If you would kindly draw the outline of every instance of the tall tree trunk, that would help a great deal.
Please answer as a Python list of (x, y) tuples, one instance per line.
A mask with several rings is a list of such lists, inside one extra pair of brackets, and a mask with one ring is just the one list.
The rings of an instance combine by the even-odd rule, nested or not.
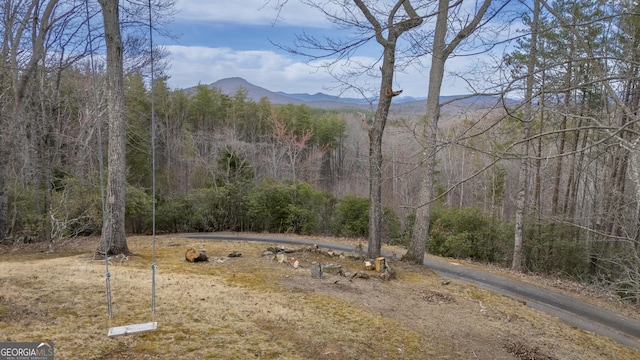
[(415, 204), (416, 214), (415, 223), (410, 243), (407, 251), (401, 259), (411, 263), (422, 264), (424, 260), (425, 247), (429, 231), (431, 204), (434, 198), (434, 187), (436, 170), (437, 140), (438, 123), (440, 115), (440, 92), (444, 76), (444, 69), (447, 59), (462, 41), (468, 36), (475, 31), (491, 3), (491, 0), (485, 0), (472, 20), (462, 29), (456, 35), (447, 46), (446, 41), (448, 26), (449, 0), (439, 0), (435, 29), (427, 98), (427, 107), (425, 116), (424, 143), (425, 148), (422, 154), (422, 162), (425, 167), (425, 172)]
[(381, 193), (382, 183), (382, 162), (383, 158), (382, 149), (382, 142), (384, 130), (392, 97), (393, 74), (395, 65), (395, 40), (392, 45), (385, 45), (383, 60), (383, 64), (381, 68), (382, 76), (380, 94), (380, 98), (372, 126), (369, 130), (369, 157), (370, 197), (368, 239), (368, 256), (372, 258), (380, 256), (381, 249), (382, 227), (382, 197)]
[[(563, 214), (564, 218), (573, 221), (578, 200), (577, 198), (579, 185), (579, 178), (576, 174), (578, 168), (582, 168), (583, 160), (585, 155), (585, 151), (581, 151), (578, 155), (578, 148), (581, 136), (581, 131), (579, 130), (583, 125), (585, 113), (588, 113), (588, 104), (590, 100), (588, 95), (583, 94), (580, 108), (579, 119), (576, 128), (572, 133), (572, 144), (570, 161), (565, 194)], [(582, 149), (586, 146), (585, 140), (587, 136), (585, 132)]]
[[(4, 239), (8, 234), (8, 221), (9, 217), (8, 204), (8, 186), (7, 181), (9, 174), (9, 155), (10, 157), (9, 145), (7, 141), (1, 141), (0, 144), (0, 240)], [(4, 113), (0, 115), (0, 128), (6, 129), (8, 122)]]
[(440, 92), (444, 74), (444, 67), (446, 60), (446, 45), (445, 41), (447, 30), (447, 24), (449, 0), (439, 0), (438, 13), (436, 20), (436, 25), (433, 44), (432, 61), (429, 79), (425, 125), (423, 136), (425, 141), (422, 159), (425, 169), (417, 199), (415, 222), (410, 244), (402, 259), (411, 263), (420, 264), (424, 262), (425, 247), (429, 232), (431, 204), (433, 196), (436, 168), (437, 142), (437, 132), (440, 113)]
[(398, 11), (403, 8), (409, 17), (397, 23), (391, 23), (383, 27), (362, 0), (355, 0), (356, 4), (366, 18), (373, 27), (376, 35), (376, 40), (383, 48), (383, 59), (381, 69), (381, 82), (379, 99), (373, 123), (369, 130), (369, 148), (370, 192), (368, 257), (380, 257), (381, 249), (382, 227), (382, 198), (381, 194), (382, 184), (382, 140), (392, 98), (400, 93), (393, 91), (392, 87), (395, 68), (395, 56), (397, 40), (403, 33), (420, 25), (423, 20), (414, 10), (409, 0), (399, 0), (390, 12), (388, 19), (394, 19)]
[(96, 253), (103, 255), (130, 254), (125, 235), (125, 188), (126, 164), (125, 160), (126, 146), (126, 121), (125, 116), (123, 62), (123, 45), (120, 30), (118, 0), (99, 0), (102, 10), (107, 51), (107, 74), (106, 91), (108, 122), (108, 168), (107, 185), (103, 217), (102, 239)]
[(567, 135), (565, 130), (567, 126), (567, 120), (569, 111), (571, 104), (572, 75), (573, 71), (574, 45), (574, 40), (572, 36), (569, 47), (568, 62), (564, 82), (565, 89), (564, 96), (564, 113), (561, 120), (560, 127), (560, 140), (558, 152), (558, 156), (556, 162), (556, 168), (554, 180), (552, 199), (552, 215), (557, 215), (560, 208), (559, 203), (559, 195), (563, 164), (566, 140)]
[(529, 164), (528, 154), (529, 152), (529, 140), (531, 123), (533, 116), (532, 101), (534, 77), (534, 71), (536, 66), (537, 48), (537, 34), (540, 5), (538, 0), (534, 0), (533, 16), (531, 28), (531, 41), (527, 74), (527, 81), (525, 93), (525, 101), (524, 122), (522, 151), (518, 179), (518, 192), (516, 200), (516, 207), (514, 237), (514, 248), (511, 268), (516, 271), (520, 271), (524, 270), (523, 239), (524, 241), (524, 220), (526, 208), (527, 192), (527, 184)]

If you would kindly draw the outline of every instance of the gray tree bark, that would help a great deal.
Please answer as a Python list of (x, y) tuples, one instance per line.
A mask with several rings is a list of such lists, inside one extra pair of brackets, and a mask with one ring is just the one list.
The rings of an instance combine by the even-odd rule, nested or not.
[[(367, 251), (368, 257), (375, 258), (379, 256), (382, 243), (382, 138), (389, 113), (389, 109), (392, 98), (400, 93), (393, 90), (393, 74), (395, 70), (396, 54), (396, 46), (400, 35), (422, 24), (422, 19), (415, 11), (409, 0), (401, 0), (397, 2), (389, 14), (388, 19), (393, 20), (398, 12), (402, 7), (409, 17), (395, 24), (388, 23), (385, 28), (369, 10), (362, 0), (355, 0), (356, 5), (374, 28), (376, 35), (376, 40), (383, 48), (382, 66), (380, 68), (382, 75), (380, 82), (380, 96), (373, 123), (369, 129), (369, 193), (370, 197), (369, 210), (369, 241)], [(385, 39), (384, 33), (388, 33)]]
[(125, 202), (126, 164), (125, 160), (126, 146), (126, 121), (125, 117), (123, 61), (123, 45), (120, 28), (118, 0), (99, 0), (102, 10), (107, 51), (107, 73), (106, 92), (108, 123), (108, 162), (107, 185), (104, 207), (102, 237), (97, 253), (101, 255), (130, 254), (125, 235)]
[(528, 171), (529, 163), (528, 155), (529, 151), (529, 147), (530, 125), (533, 117), (532, 110), (532, 101), (535, 64), (536, 66), (538, 21), (540, 9), (540, 4), (538, 0), (534, 0), (533, 16), (531, 28), (531, 43), (529, 51), (529, 60), (528, 64), (525, 97), (524, 122), (522, 150), (518, 179), (518, 192), (516, 200), (516, 206), (514, 240), (514, 249), (511, 268), (516, 271), (520, 271), (524, 270), (524, 256), (523, 252), (524, 226), (524, 220), (526, 208)]
[(393, 97), (400, 94), (392, 89), (395, 64), (397, 41), (401, 34), (422, 24), (422, 19), (414, 10), (409, 0), (398, 0), (387, 18), (391, 20), (395, 18), (398, 11), (403, 8), (409, 17), (395, 24), (389, 23), (385, 28), (370, 11), (362, 0), (353, 0), (373, 27), (376, 35), (376, 41), (383, 46), (383, 59), (381, 67), (381, 84), (378, 104), (372, 125), (369, 129), (369, 146), (370, 192), (368, 256), (372, 258), (379, 257), (381, 252), (382, 224), (382, 216), (383, 216), (381, 191), (382, 187), (382, 141), (391, 102)]
[(434, 198), (433, 191), (436, 171), (437, 139), (438, 123), (440, 116), (440, 93), (444, 76), (445, 62), (462, 41), (477, 29), (480, 22), (491, 4), (491, 0), (485, 0), (474, 17), (463, 29), (459, 31), (450, 43), (446, 45), (446, 38), (448, 27), (448, 18), (450, 5), (448, 0), (439, 0), (434, 38), (427, 99), (427, 107), (425, 116), (424, 141), (425, 148), (422, 154), (421, 162), (425, 167), (425, 173), (415, 205), (416, 211), (415, 223), (410, 243), (407, 251), (403, 258), (407, 262), (422, 264), (424, 259), (425, 247), (429, 230), (431, 204)]

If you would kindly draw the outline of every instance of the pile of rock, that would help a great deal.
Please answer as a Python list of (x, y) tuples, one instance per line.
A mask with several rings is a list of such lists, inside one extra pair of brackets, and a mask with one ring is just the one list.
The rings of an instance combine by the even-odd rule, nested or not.
[(340, 252), (336, 252), (330, 249), (325, 251), (320, 249), (318, 245), (313, 245), (295, 249), (287, 248), (283, 246), (270, 247), (263, 251), (262, 256), (268, 259), (277, 261), (284, 264), (289, 264), (297, 269), (301, 266), (299, 259), (288, 254), (299, 252), (311, 252), (320, 253), (328, 257), (343, 260), (347, 259), (351, 260), (362, 261), (364, 266), (364, 270), (356, 272), (345, 271), (339, 263), (333, 262), (315, 262), (311, 264), (311, 275), (315, 278), (322, 278), (325, 274), (329, 274), (349, 278), (350, 281), (355, 278), (365, 278), (376, 277), (385, 280), (389, 280), (395, 278), (395, 273), (389, 265), (388, 261), (383, 257), (379, 257), (375, 259), (365, 259), (362, 255)]

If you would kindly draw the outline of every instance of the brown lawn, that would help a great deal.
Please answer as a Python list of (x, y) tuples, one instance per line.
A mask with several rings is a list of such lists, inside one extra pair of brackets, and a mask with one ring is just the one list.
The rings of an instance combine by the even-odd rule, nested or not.
[[(110, 267), (114, 317), (108, 320), (105, 290), (105, 260), (93, 260), (92, 252), (97, 246), (97, 239), (75, 239), (62, 244), (55, 253), (47, 253), (45, 244), (0, 247), (0, 341), (54, 341), (56, 359), (640, 359), (640, 353), (606, 338), (577, 329), (511, 299), (462, 283), (446, 281), (428, 269), (397, 262), (390, 262), (398, 277), (387, 282), (377, 278), (375, 271), (366, 271), (361, 260), (329, 256), (326, 251), (303, 251), (303, 247), (287, 246), (298, 251), (286, 255), (296, 258), (300, 265), (296, 270), (288, 260), (282, 263), (262, 255), (268, 244), (241, 242), (203, 242), (168, 236), (157, 236), (157, 313), (151, 314), (151, 237), (128, 238), (130, 249), (138, 255), (125, 259), (112, 259)], [(159, 322), (157, 331), (111, 339), (106, 336), (109, 327), (150, 321)], [(315, 263), (338, 263), (344, 272), (368, 276), (348, 278), (337, 274), (325, 273), (322, 279), (312, 277), (311, 266)], [(184, 260), (184, 252), (191, 247), (205, 248), (210, 258), (208, 262), (190, 264)], [(234, 251), (241, 253), (241, 257), (227, 257)]]

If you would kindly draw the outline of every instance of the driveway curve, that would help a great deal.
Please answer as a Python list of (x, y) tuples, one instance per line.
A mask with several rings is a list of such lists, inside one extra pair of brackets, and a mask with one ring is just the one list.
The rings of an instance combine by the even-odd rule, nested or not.
[[(441, 276), (475, 285), (484, 289), (516, 299), (524, 303), (528, 306), (552, 315), (569, 324), (590, 332), (605, 336), (627, 346), (640, 350), (640, 321), (626, 317), (616, 312), (546, 288), (522, 281), (498, 275), (478, 269), (465, 266), (443, 258), (430, 258), (424, 260), (424, 265), (433, 270)], [(229, 241), (247, 241), (296, 245), (310, 245), (317, 244), (319, 247), (346, 252), (355, 252), (354, 247), (338, 244), (298, 239), (241, 234), (241, 235), (202, 233), (196, 234), (184, 234), (178, 235), (189, 239)], [(384, 253), (385, 256), (393, 256), (389, 253)]]

